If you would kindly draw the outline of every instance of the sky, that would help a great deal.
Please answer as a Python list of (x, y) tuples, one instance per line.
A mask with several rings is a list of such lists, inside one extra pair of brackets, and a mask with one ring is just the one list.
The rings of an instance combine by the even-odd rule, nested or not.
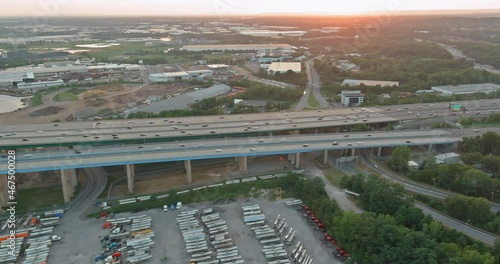
[(412, 10), (453, 10), (500, 9), (500, 0), (0, 0), (0, 16), (13, 16), (17, 15), (38, 16), (42, 15), (55, 16), (88, 15), (92, 16), (101, 15), (135, 15), (139, 16), (150, 15), (210, 15), (257, 14), (268, 14), (285, 13), (346, 15), (353, 14), (367, 14), (379, 12), (392, 12)]

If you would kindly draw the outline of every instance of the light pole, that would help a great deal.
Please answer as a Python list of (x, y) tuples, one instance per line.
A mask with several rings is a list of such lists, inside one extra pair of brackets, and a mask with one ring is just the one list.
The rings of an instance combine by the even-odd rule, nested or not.
[(470, 220), (468, 220), (465, 225), (465, 230), (469, 229), (468, 228), (468, 222), (469, 224)]

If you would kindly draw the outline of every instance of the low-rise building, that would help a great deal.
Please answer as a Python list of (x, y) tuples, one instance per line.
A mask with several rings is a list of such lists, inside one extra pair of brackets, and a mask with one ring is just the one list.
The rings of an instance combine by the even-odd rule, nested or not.
[(355, 106), (362, 104), (364, 101), (364, 95), (360, 92), (362, 91), (342, 91), (341, 94), (341, 102), (344, 106), (348, 107)]
[(30, 82), (24, 83), (26, 82), (21, 82), (17, 84), (17, 88), (20, 90), (28, 90), (32, 91), (40, 89), (44, 89), (52, 87), (64, 85), (64, 81), (62, 80), (56, 80), (54, 81), (46, 81)]
[(185, 72), (168, 72), (164, 73), (154, 73), (149, 75), (149, 78), (151, 82), (173, 82), (178, 81), (187, 80), (191, 79), (191, 75), (189, 73)]
[(460, 155), (456, 153), (451, 152), (451, 153), (440, 154), (434, 157), (437, 164), (449, 164), (458, 163), (460, 160)]
[(365, 80), (345, 79), (342, 83), (343, 86), (357, 86), (361, 85), (370, 86), (378, 86), (384, 87), (399, 86), (399, 82), (389, 81), (366, 80)]
[(435, 86), (431, 87), (431, 89), (444, 95), (449, 96), (458, 94), (462, 94), (485, 93), (489, 93), (496, 92), (500, 89), (500, 85), (491, 83), (482, 83), (478, 84), (473, 84), (455, 85)]

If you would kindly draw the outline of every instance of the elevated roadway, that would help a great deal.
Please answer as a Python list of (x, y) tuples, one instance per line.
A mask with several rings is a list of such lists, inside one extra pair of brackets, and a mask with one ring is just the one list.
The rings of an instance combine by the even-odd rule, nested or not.
[[(130, 164), (176, 161), (249, 156), (281, 155), (289, 153), (299, 153), (323, 150), (354, 150), (352, 149), (421, 145), (453, 144), (459, 141), (460, 137), (444, 130), (433, 130), (431, 131), (411, 131), (373, 132), (342, 134), (303, 135), (291, 136), (272, 136), (256, 138), (240, 138), (205, 140), (195, 140), (191, 141), (135, 145), (128, 145), (83, 149), (77, 152), (73, 150), (49, 151), (41, 151), (26, 153), (19, 153), (16, 162), (17, 172), (27, 172), (107, 166)], [(7, 173), (6, 162), (0, 165), (0, 173)]]
[[(448, 112), (448, 103), (398, 105), (375, 108), (348, 108), (312, 111), (298, 112), (265, 113), (255, 114), (171, 118), (130, 120), (112, 120), (89, 122), (50, 123), (27, 125), (6, 125), (0, 127), (0, 149), (73, 146), (78, 145), (101, 145), (123, 143), (141, 143), (205, 138), (251, 136), (311, 129), (321, 133), (323, 128), (335, 128), (339, 131), (346, 130), (353, 126), (363, 123), (374, 125), (401, 122), (407, 120), (420, 120), (427, 123), (436, 121), (460, 118), (463, 112)], [(500, 99), (457, 102), (471, 109), (477, 109), (476, 113), (469, 110), (469, 115), (485, 116), (497, 111), (500, 106)]]

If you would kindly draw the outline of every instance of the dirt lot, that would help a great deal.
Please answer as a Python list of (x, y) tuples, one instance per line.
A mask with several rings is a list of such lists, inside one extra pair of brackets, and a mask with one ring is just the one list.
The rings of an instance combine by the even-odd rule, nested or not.
[(112, 109), (119, 112), (125, 110), (128, 104), (134, 102), (140, 102), (152, 95), (162, 96), (179, 92), (190, 88), (190, 85), (185, 83), (175, 83), (166, 85), (152, 84), (153, 85), (146, 84), (142, 85), (134, 84), (123, 84), (101, 85), (89, 88), (87, 92), (78, 95), (78, 101), (57, 102), (52, 99), (56, 94), (61, 93), (64, 89), (49, 93), (43, 95), (43, 104), (37, 107), (28, 107), (20, 111), (13, 112), (6, 114), (0, 114), (0, 123), (5, 124), (22, 124), (43, 123), (58, 119), (64, 121), (66, 116), (70, 116), (75, 112), (77, 118), (88, 116), (80, 116), (77, 114), (86, 115), (87, 113), (94, 114), (104, 109)]
[[(206, 166), (201, 169), (193, 169), (192, 174), (192, 183), (188, 186), (186, 175), (182, 173), (168, 173), (154, 172), (148, 173), (146, 177), (142, 176), (138, 176), (139, 172), (136, 172), (135, 195), (150, 194), (169, 191), (167, 190), (178, 187), (186, 188), (199, 186), (217, 183), (225, 180), (237, 178), (244, 176), (238, 171), (238, 164), (235, 162), (229, 162), (225, 164), (213, 166)], [(250, 175), (256, 175), (287, 170), (293, 170), (293, 165), (289, 162), (279, 162), (277, 157), (260, 157), (254, 159), (248, 158), (248, 171)], [(123, 197), (127, 195), (127, 184), (125, 182), (113, 186), (111, 193), (111, 197)], [(302, 158), (304, 164), (314, 157), (313, 155), (304, 155)], [(122, 175), (125, 176), (125, 170)]]

